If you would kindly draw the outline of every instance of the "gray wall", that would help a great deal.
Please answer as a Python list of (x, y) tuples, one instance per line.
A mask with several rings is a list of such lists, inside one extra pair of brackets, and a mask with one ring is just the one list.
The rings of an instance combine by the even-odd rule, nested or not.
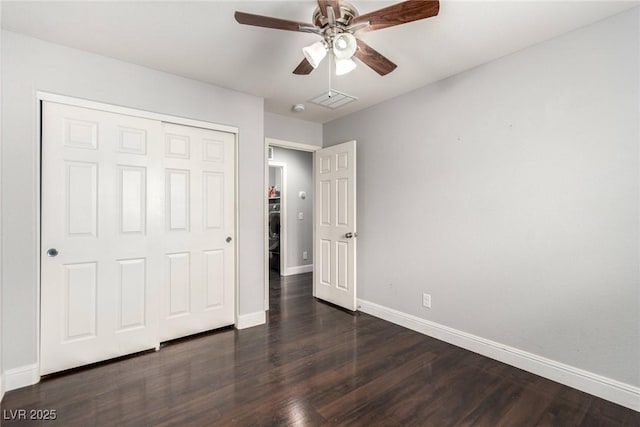
[(37, 118), (36, 91), (40, 90), (151, 111), (239, 127), (239, 269), (239, 297), (240, 315), (263, 311), (264, 296), (263, 211), (264, 151), (264, 112), (262, 99), (93, 54), (48, 43), (9, 32), (4, 32), (2, 42), (3, 127), (2, 168), (2, 215), (5, 226), (1, 242), (4, 248), (2, 261), (4, 370), (35, 363), (37, 354), (37, 294), (36, 267), (38, 260), (36, 244), (36, 172), (38, 145), (36, 140)]
[(273, 167), (269, 167), (269, 179), (268, 186), (271, 187), (271, 186), (278, 187), (280, 186), (280, 178), (278, 173), (277, 172), (276, 168)]
[[(357, 297), (636, 386), (640, 386), (639, 167), (639, 13), (636, 9), (532, 47), (368, 109), (324, 125), (324, 146), (351, 139), (358, 140), (358, 296)], [(432, 309), (421, 308), (421, 293), (432, 293)]]
[[(286, 245), (287, 251), (286, 268), (313, 264), (313, 181), (313, 157), (312, 153), (278, 147), (274, 147), (274, 162), (286, 164), (285, 190), (286, 200), (286, 214), (287, 240)], [(306, 191), (306, 199), (302, 200), (297, 196), (300, 191)], [(303, 260), (303, 251), (308, 251), (308, 260)], [(303, 220), (298, 219), (298, 212), (303, 212)]]
[(279, 115), (271, 113), (265, 113), (264, 118), (264, 132), (266, 137), (278, 139), (293, 142), (302, 143), (311, 145), (322, 146), (322, 124), (307, 121)]

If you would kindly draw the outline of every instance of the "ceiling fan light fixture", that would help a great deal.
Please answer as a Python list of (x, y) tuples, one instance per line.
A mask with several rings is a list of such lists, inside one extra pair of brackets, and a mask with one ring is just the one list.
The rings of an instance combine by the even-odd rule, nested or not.
[(326, 44), (322, 41), (318, 41), (302, 49), (303, 53), (305, 57), (309, 63), (314, 69), (317, 68), (320, 63), (327, 53), (327, 48)]
[(340, 59), (336, 58), (335, 63), (336, 75), (340, 76), (348, 73), (352, 71), (356, 68), (356, 62), (351, 59), (352, 58)]
[[(440, 7), (440, 0), (430, 0), (420, 1), (406, 0), (360, 15), (355, 8), (345, 0), (317, 0), (311, 23), (301, 22), (285, 19), (236, 11), (234, 15), (239, 24), (282, 30), (309, 33), (322, 37), (323, 41), (303, 48), (304, 58), (292, 72), (297, 75), (308, 75), (317, 67), (329, 50), (336, 59), (352, 59), (356, 52), (359, 60), (381, 76), (387, 75), (398, 66), (365, 43), (362, 39), (355, 37), (354, 33), (361, 31), (375, 31), (432, 17), (438, 15)], [(339, 68), (345, 71), (355, 68), (353, 62)]]
[(339, 34), (334, 38), (333, 45), (333, 51), (336, 59), (347, 59), (351, 58), (354, 54), (357, 48), (357, 42), (355, 37), (350, 33), (343, 32)]

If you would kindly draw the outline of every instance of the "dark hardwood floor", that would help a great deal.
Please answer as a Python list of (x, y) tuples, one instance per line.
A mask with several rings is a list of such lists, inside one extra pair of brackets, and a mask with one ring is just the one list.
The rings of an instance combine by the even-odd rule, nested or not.
[(273, 425), (319, 426), (330, 425), (387, 426), (640, 426), (639, 413), (364, 314), (352, 315), (317, 301), (311, 297), (311, 274), (304, 274), (271, 281), (271, 308), (266, 325), (240, 331), (227, 329), (166, 345), (160, 350), (47, 378), (36, 385), (6, 393), (2, 405), (3, 425), (35, 425), (35, 421), (11, 420), (16, 410), (56, 410), (56, 421), (42, 421), (40, 425), (83, 426), (145, 426), (168, 425), (182, 426)]

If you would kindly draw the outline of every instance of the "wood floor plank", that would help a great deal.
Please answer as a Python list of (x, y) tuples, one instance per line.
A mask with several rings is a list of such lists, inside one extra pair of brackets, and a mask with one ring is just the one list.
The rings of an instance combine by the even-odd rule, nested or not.
[(401, 366), (388, 368), (386, 371), (370, 382), (347, 393), (329, 404), (319, 408), (319, 413), (325, 417), (329, 422), (339, 423), (348, 418), (357, 418), (360, 413), (375, 411), (379, 408), (378, 404), (386, 396), (391, 395), (400, 391), (411, 377), (418, 375), (424, 364), (420, 358), (415, 358)]
[(7, 393), (2, 403), (3, 414), (20, 409), (56, 409), (56, 421), (39, 422), (4, 418), (1, 425), (94, 426), (384, 426), (633, 426), (640, 426), (640, 414), (595, 397), (364, 314), (352, 315), (313, 299), (311, 273), (272, 280), (270, 284), (270, 309), (266, 324), (245, 330), (225, 329), (164, 345), (160, 350), (47, 378), (35, 385)]

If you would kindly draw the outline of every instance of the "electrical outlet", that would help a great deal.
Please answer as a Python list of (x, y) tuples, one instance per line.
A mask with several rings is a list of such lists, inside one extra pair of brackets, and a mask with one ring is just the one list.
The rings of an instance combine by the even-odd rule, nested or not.
[(423, 299), (422, 303), (423, 307), (427, 308), (431, 308), (431, 295), (426, 293), (423, 293)]
[(302, 255), (303, 259), (303, 260), (307, 260), (308, 258), (308, 253), (307, 251), (303, 251)]

